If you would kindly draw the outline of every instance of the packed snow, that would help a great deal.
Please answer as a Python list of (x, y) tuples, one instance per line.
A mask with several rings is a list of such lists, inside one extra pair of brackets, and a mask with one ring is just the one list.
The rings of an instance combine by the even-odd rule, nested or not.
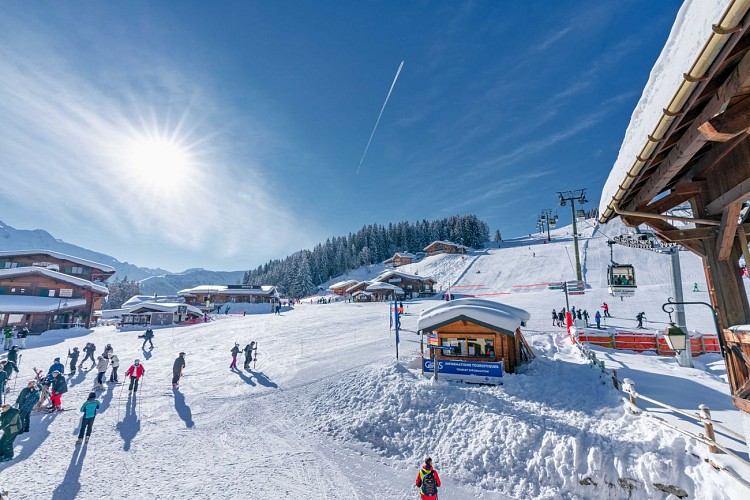
[[(68, 349), (94, 341), (99, 354), (109, 342), (122, 362), (119, 376), (138, 357), (147, 370), (137, 396), (129, 398), (125, 386), (110, 385), (98, 397), (103, 404), (88, 445), (75, 446), (81, 406), (93, 384), (95, 370), (83, 370), (69, 380), (70, 392), (63, 397), (63, 406), (74, 411), (32, 416), (31, 432), (16, 439), (15, 460), (0, 464), (0, 490), (9, 489), (10, 498), (203, 498), (416, 499), (414, 480), (424, 456), (431, 456), (442, 480), (440, 499), (573, 498), (675, 498), (675, 492), (691, 498), (748, 498), (749, 490), (725, 471), (715, 469), (706, 460), (750, 478), (750, 468), (730, 456), (709, 454), (705, 445), (642, 416), (631, 414), (608, 377), (589, 365), (561, 327), (552, 326), (550, 311), (565, 306), (564, 293), (539, 284), (574, 279), (570, 228), (555, 230), (551, 244), (534, 235), (464, 255), (437, 255), (401, 268), (406, 272), (435, 277), (439, 285), (460, 297), (470, 295), (530, 311), (530, 318), (522, 329), (537, 356), (522, 373), (504, 376), (504, 386), (434, 383), (421, 374), (417, 325), (420, 312), (441, 303), (439, 297), (406, 301), (397, 361), (394, 331), (388, 330), (390, 304), (304, 301), (281, 314), (217, 315), (208, 323), (156, 330), (154, 350), (142, 350), (138, 332), (119, 332), (113, 326), (55, 331), (29, 338), (20, 363), (21, 375), (9, 396), (14, 399), (35, 366), (46, 370), (56, 356), (64, 359)], [(709, 404), (715, 418), (740, 432), (738, 412), (731, 405), (723, 362), (717, 354), (695, 358), (696, 369), (680, 368), (672, 357), (597, 349), (607, 366), (634, 380), (639, 392), (692, 412), (702, 403)], [(606, 295), (607, 239), (614, 226), (596, 227), (587, 222), (581, 247), (587, 287), (585, 295), (571, 296), (571, 303), (592, 313), (606, 300), (613, 315), (609, 324), (634, 328), (636, 312), (646, 311), (649, 329), (663, 329), (667, 319), (660, 307), (669, 295), (669, 256), (617, 246), (616, 260), (637, 265), (639, 284), (636, 297), (617, 301)], [(700, 258), (681, 252), (686, 298), (708, 300)], [(230, 350), (236, 341), (243, 347), (252, 340), (258, 342), (257, 361), (249, 370), (230, 371)], [(179, 351), (187, 352), (185, 375), (177, 391), (170, 386), (172, 364)], [(709, 310), (687, 309), (688, 327), (711, 332)], [(659, 412), (659, 416), (696, 434), (703, 430), (686, 419)], [(718, 439), (747, 460), (744, 443), (720, 433)], [(368, 270), (359, 270), (336, 281), (362, 277)], [(657, 411), (651, 404), (639, 403), (642, 408)]]

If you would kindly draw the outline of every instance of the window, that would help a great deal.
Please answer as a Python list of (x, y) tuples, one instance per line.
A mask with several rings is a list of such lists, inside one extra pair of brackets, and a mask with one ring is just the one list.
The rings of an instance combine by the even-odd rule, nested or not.
[(465, 356), (467, 351), (466, 350), (466, 340), (461, 338), (445, 338), (441, 339), (441, 346), (449, 346), (453, 348), (449, 351), (450, 350), (443, 350), (443, 354), (447, 356)]
[(442, 351), (442, 356), (448, 357), (455, 356), (459, 357), (476, 358), (483, 360), (496, 360), (494, 341), (494, 336), (470, 337), (466, 334), (457, 334), (466, 336), (457, 337), (441, 337), (441, 346), (449, 346), (453, 348), (450, 351), (446, 350)]
[(78, 275), (84, 274), (85, 268), (83, 267), (77, 266), (73, 266), (75, 267), (71, 267), (71, 274), (80, 274)]
[(19, 263), (15, 262), (10, 262), (6, 261), (5, 263), (4, 261), (4, 268), (6, 269), (10, 269), (19, 267)]
[(490, 338), (467, 338), (468, 356), (471, 357), (475, 357), (490, 358), (494, 357), (494, 339)]

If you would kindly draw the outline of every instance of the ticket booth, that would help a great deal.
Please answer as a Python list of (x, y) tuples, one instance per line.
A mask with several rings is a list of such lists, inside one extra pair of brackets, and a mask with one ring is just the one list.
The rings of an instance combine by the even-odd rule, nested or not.
[[(534, 356), (521, 331), (531, 316), (527, 311), (500, 303), (476, 298), (465, 298), (441, 303), (422, 312), (418, 322), (418, 330), (422, 334), (423, 372), (432, 373), (437, 362), (439, 377), (469, 382), (490, 383), (499, 383), (502, 373), (515, 373), (520, 366), (531, 361)], [(436, 344), (438, 348), (430, 348), (429, 344)]]

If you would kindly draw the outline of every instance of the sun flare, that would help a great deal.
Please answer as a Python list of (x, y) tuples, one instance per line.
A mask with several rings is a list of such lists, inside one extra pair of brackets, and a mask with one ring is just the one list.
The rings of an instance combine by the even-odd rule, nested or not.
[(190, 169), (190, 156), (186, 150), (178, 144), (169, 140), (148, 138), (133, 143), (127, 167), (131, 169), (132, 173), (136, 178), (153, 182), (161, 182), (176, 181), (181, 177), (188, 174)]

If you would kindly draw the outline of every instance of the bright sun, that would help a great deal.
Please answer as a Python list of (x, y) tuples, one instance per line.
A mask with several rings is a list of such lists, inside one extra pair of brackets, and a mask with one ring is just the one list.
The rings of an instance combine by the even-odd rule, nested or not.
[(130, 157), (127, 165), (134, 177), (140, 180), (146, 180), (157, 183), (179, 181), (181, 177), (189, 174), (190, 166), (190, 156), (185, 149), (171, 140), (147, 138), (136, 142), (132, 147)]

